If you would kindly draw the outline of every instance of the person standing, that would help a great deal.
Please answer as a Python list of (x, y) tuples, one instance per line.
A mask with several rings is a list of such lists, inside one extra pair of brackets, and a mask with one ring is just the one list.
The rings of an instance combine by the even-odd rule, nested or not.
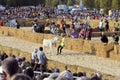
[(102, 31), (103, 31), (103, 20), (101, 20), (99, 24), (99, 30)]
[(109, 29), (109, 22), (106, 18), (105, 23), (105, 29), (108, 33)]
[(65, 34), (63, 34), (62, 37), (63, 37), (60, 44), (57, 49), (57, 55), (61, 54), (62, 50), (65, 46)]
[(16, 22), (16, 28), (19, 29), (20, 29), (20, 25), (17, 19)]
[(43, 66), (46, 70), (47, 58), (43, 50), (43, 47), (40, 47), (38, 53), (37, 51), (37, 55), (39, 62), (37, 63), (41, 66)]
[(115, 32), (112, 36), (113, 40), (114, 40), (114, 44), (119, 44), (119, 35), (116, 33)]
[(38, 50), (36, 47), (32, 53), (32, 60), (36, 60), (34, 59), (37, 58), (37, 54)]
[(102, 32), (101, 37), (101, 42), (104, 43), (108, 43), (108, 37), (103, 33), (105, 32)]
[(92, 29), (89, 25), (86, 29), (86, 38), (87, 40), (91, 40), (92, 34)]
[(117, 19), (116, 20), (114, 23), (114, 31), (119, 31), (119, 23)]

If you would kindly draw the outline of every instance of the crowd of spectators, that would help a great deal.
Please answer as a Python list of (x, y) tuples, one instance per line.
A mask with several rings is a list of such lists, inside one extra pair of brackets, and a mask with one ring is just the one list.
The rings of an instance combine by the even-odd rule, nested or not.
[[(36, 18), (36, 17), (40, 19), (49, 18), (62, 18), (64, 15), (66, 18), (73, 19), (76, 21), (78, 20), (78, 21), (82, 19), (100, 19), (98, 20), (105, 18), (111, 19), (116, 18), (116, 14), (115, 16), (114, 14), (116, 13), (114, 13), (110, 16), (109, 16), (102, 14), (98, 11), (90, 10), (92, 11), (88, 10), (90, 11), (78, 12), (74, 11), (73, 13), (70, 13), (70, 11), (66, 12), (58, 13), (58, 9), (54, 7), (46, 6), (45, 7), (38, 5), (40, 6), (33, 7), (35, 6), (30, 6), (18, 7), (14, 7), (6, 8), (5, 10), (1, 11), (0, 12), (0, 18), (1, 20), (12, 19), (16, 19), (23, 18), (21, 19), (32, 18)], [(117, 15), (118, 18), (120, 16), (118, 15)]]
[[(92, 22), (89, 21), (92, 19), (97, 19), (101, 20), (100, 24), (97, 24), (99, 25), (95, 27), (98, 27), (100, 31), (110, 31), (109, 28), (109, 20), (115, 19), (114, 20), (116, 21), (114, 25), (114, 31), (118, 31), (119, 29), (119, 13), (118, 15), (114, 13), (108, 16), (103, 14), (98, 11), (93, 11), (95, 10), (90, 11), (78, 12), (74, 11), (73, 13), (67, 12), (58, 13), (57, 10), (58, 12), (57, 8), (53, 7), (46, 7), (48, 6), (43, 7), (39, 5), (40, 6), (33, 7), (35, 6), (18, 7), (14, 7), (6, 9), (2, 11), (0, 11), (0, 19), (6, 21), (5, 25), (10, 26), (10, 27), (17, 26), (17, 28), (20, 28), (20, 25), (17, 19), (25, 19), (29, 18), (36, 19), (34, 18), (41, 19), (48, 19), (52, 18), (56, 19), (60, 18), (61, 20), (61, 24), (59, 25), (54, 21), (50, 23), (49, 24), (50, 29), (51, 33), (55, 34), (61, 30), (62, 30), (62, 33), (66, 33), (66, 35), (71, 37), (74, 38), (81, 38), (91, 40), (92, 32), (92, 30), (94, 26)], [(44, 27), (48, 26), (46, 21), (46, 24), (42, 25), (40, 25), (34, 24), (30, 26), (33, 26), (35, 32), (44, 32)], [(70, 19), (70, 24), (66, 24), (66, 19)], [(85, 20), (85, 22), (82, 22), (81, 24), (81, 20)], [(106, 25), (104, 26), (103, 27), (103, 22)], [(37, 26), (39, 27), (36, 27)]]
[[(0, 60), (1, 65), (0, 70), (0, 80), (102, 80), (102, 74), (100, 73), (95, 73), (91, 74), (91, 77), (87, 77), (86, 72), (83, 72), (73, 73), (69, 70), (68, 70), (67, 66), (65, 66), (63, 71), (59, 71), (61, 70), (59, 68), (55, 68), (52, 70), (47, 69), (45, 66), (41, 66), (42, 64), (40, 63), (39, 65), (40, 60), (35, 58), (36, 56), (34, 55), (35, 57), (33, 58), (32, 59), (32, 60), (28, 62), (29, 61), (26, 61), (25, 57), (20, 58), (20, 57), (12, 55), (13, 56), (9, 56), (4, 52), (3, 52), (0, 57), (1, 62)], [(38, 51), (40, 50), (35, 50), (35, 52), (37, 51), (40, 53), (38, 54), (42, 54)], [(34, 68), (37, 67), (36, 69)], [(40, 49), (42, 49), (41, 47)]]
[[(67, 37), (78, 38), (89, 40), (91, 40), (92, 34), (92, 33), (94, 30), (93, 26), (94, 26), (92, 22), (89, 20), (93, 19), (101, 19), (100, 23), (98, 25), (98, 31), (103, 31), (101, 32), (108, 31), (106, 32), (110, 31), (109, 26), (109, 19), (110, 21), (109, 17), (106, 16), (96, 12), (85, 12), (77, 13), (75, 12), (71, 14), (69, 12), (67, 13), (63, 13), (59, 14), (56, 12), (56, 8), (50, 7), (44, 7), (44, 8), (40, 6), (35, 7), (37, 8), (29, 7), (20, 7), (7, 9), (3, 11), (0, 12), (1, 18), (2, 20), (6, 20), (7, 19), (6, 23), (5, 24), (6, 26), (10, 26), (11, 27), (15, 26), (19, 29), (20, 28), (20, 24), (19, 23), (17, 20), (19, 18), (25, 19), (28, 18), (35, 18), (34, 21), (34, 25), (32, 26), (33, 32), (37, 32), (42, 33), (46, 32), (44, 30), (46, 26), (50, 28), (50, 32), (53, 34), (62, 34), (60, 33), (66, 34)], [(44, 18), (61, 18), (61, 22), (62, 23), (58, 24), (54, 21), (49, 22), (49, 21), (44, 24), (39, 25), (37, 22), (38, 22), (37, 19), (42, 19)], [(119, 22), (117, 18), (114, 23), (114, 31), (118, 31), (119, 29)], [(71, 23), (67, 24), (66, 19), (70, 18), (70, 22)], [(86, 22), (82, 22), (79, 20), (84, 19), (85, 21)], [(105, 23), (105, 27), (104, 25)], [(96, 17), (97, 15), (97, 18)]]

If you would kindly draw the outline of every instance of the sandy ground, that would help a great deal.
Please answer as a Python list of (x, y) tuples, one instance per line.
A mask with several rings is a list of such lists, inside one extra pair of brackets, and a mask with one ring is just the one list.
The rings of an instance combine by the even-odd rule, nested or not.
[[(104, 73), (109, 74), (116, 76), (120, 76), (120, 62), (108, 59), (97, 57), (93, 55), (85, 54), (79, 52), (75, 52), (68, 50), (63, 49), (62, 55), (55, 55), (55, 54), (51, 56), (50, 54), (47, 54), (48, 59), (55, 60), (53, 61), (58, 61), (66, 64), (77, 65), (93, 69)], [(33, 53), (31, 52), (35, 49), (33, 48), (37, 48), (43, 45), (35, 43), (34, 43), (19, 39), (12, 37), (4, 36), (0, 35), (0, 45), (6, 46), (19, 49), (20, 50), (25, 51), (31, 53)], [(100, 39), (96, 38), (97, 40), (93, 39), (96, 41), (100, 41), (99, 40)], [(55, 49), (56, 51), (56, 48)]]

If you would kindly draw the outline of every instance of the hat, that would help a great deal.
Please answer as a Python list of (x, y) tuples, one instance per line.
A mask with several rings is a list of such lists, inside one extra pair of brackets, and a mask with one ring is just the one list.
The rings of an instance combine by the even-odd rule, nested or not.
[(91, 80), (87, 77), (84, 76), (82, 77), (77, 78), (77, 80)]
[(47, 78), (42, 79), (45, 80), (53, 80), (55, 79)]
[(59, 73), (51, 73), (49, 77), (48, 78), (52, 79), (56, 79), (59, 75)]
[(54, 72), (59, 73), (61, 71), (57, 68), (55, 68)]
[(71, 80), (73, 80), (73, 76), (71, 72), (67, 70), (66, 70), (62, 72), (61, 72), (59, 76), (58, 77), (58, 78), (62, 78), (64, 80), (68, 80), (66, 79)]

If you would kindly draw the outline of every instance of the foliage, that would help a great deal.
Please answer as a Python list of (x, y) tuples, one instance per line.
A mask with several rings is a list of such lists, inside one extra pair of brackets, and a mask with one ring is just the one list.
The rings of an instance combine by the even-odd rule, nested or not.
[(86, 7), (92, 9), (90, 8), (94, 8), (94, 0), (83, 0), (83, 3)]
[(100, 8), (100, 0), (94, 0), (94, 7), (98, 9)]
[(11, 6), (25, 6), (34, 5), (35, 6), (41, 4), (45, 4), (45, 0), (0, 0), (0, 5)]
[(67, 5), (70, 6), (72, 5), (72, 1), (71, 0), (67, 0)]
[(120, 0), (112, 0), (112, 8), (115, 9), (120, 9), (119, 7), (120, 7), (119, 3), (120, 5)]
[[(65, 4), (69, 6), (76, 4), (80, 5), (78, 4), (80, 4), (80, 0), (0, 0), (0, 4), (2, 5), (11, 6), (23, 6), (34, 5), (35, 6), (41, 4), (45, 4), (50, 6), (54, 6), (54, 7), (58, 5), (59, 4)], [(120, 4), (120, 0), (83, 0), (83, 5), (86, 6), (86, 7), (91, 9), (96, 8), (98, 9), (103, 8), (106, 10), (108, 10), (112, 8), (113, 9), (120, 9), (120, 5), (118, 4)]]

